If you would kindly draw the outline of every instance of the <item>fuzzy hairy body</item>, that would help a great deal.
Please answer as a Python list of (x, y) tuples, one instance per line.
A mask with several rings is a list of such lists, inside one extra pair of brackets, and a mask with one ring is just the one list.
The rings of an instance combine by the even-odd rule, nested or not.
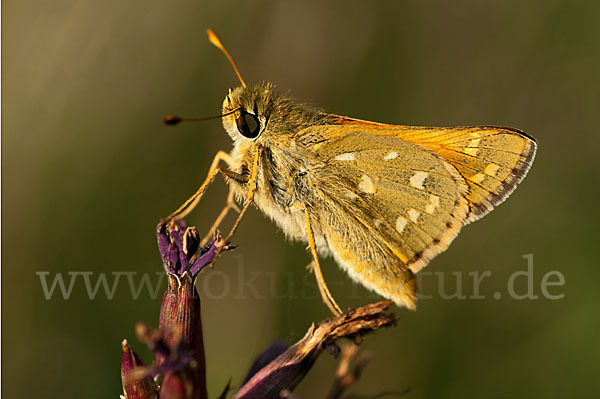
[[(223, 105), (224, 114), (240, 107), (259, 117), (263, 131), (252, 141), (239, 134), (234, 114), (223, 119), (225, 129), (234, 141), (229, 169), (245, 177), (251, 173), (255, 152), (260, 147), (254, 199), (256, 206), (276, 223), (290, 239), (303, 241), (307, 239), (304, 207), (308, 211), (318, 250), (321, 255), (333, 255), (340, 265), (356, 281), (403, 306), (414, 308), (416, 297), (415, 274), (433, 257), (446, 248), (464, 225), (484, 215), (507, 197), (528, 170), (535, 152), (535, 142), (515, 129), (484, 127), (452, 128), (418, 128), (379, 124), (331, 115), (292, 102), (273, 93), (269, 84), (231, 90)], [(249, 185), (230, 179), (231, 184), (238, 200), (245, 201)]]

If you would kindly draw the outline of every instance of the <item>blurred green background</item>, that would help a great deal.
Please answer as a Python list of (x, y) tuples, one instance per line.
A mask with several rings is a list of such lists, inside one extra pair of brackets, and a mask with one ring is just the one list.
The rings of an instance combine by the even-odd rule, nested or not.
[[(239, 84), (226, 60), (205, 38), (206, 27), (215, 29), (234, 56), (246, 81), (272, 81), (282, 91), (332, 112), (380, 122), (417, 125), (495, 124), (519, 127), (538, 139), (539, 151), (530, 174), (507, 202), (475, 225), (467, 226), (449, 250), (431, 262), (427, 272), (444, 272), (443, 286), (436, 275), (423, 279), (423, 291), (434, 296), (420, 302), (417, 313), (400, 309), (398, 326), (368, 337), (362, 346), (375, 356), (352, 393), (369, 394), (411, 387), (410, 398), (469, 397), (596, 397), (600, 349), (598, 210), (600, 95), (600, 1), (403, 1), (262, 2), (11, 0), (2, 2), (2, 395), (23, 398), (115, 398), (120, 392), (120, 342), (125, 337), (149, 360), (148, 352), (135, 340), (134, 323), (140, 319), (156, 325), (159, 303), (144, 291), (135, 301), (123, 277), (110, 301), (102, 290), (90, 301), (80, 275), (67, 301), (57, 292), (46, 301), (38, 272), (48, 271), (50, 283), (58, 272), (89, 271), (94, 285), (99, 273), (127, 272), (152, 273), (162, 270), (154, 238), (154, 225), (190, 195), (203, 179), (215, 151), (231, 149), (230, 141), (217, 120), (170, 129), (160, 124), (165, 113), (202, 116), (218, 114), (226, 90)], [(258, 210), (251, 210), (235, 239), (240, 249), (221, 258), (216, 269), (201, 276), (210, 397), (215, 397), (231, 377), (237, 387), (253, 358), (275, 338), (293, 342), (303, 335), (310, 323), (329, 316), (305, 267), (310, 258), (301, 244), (290, 244)], [(352, 284), (330, 259), (323, 264), (332, 291), (343, 306), (359, 306), (377, 298)], [(303, 399), (325, 397), (337, 362), (325, 354), (296, 391)], [(533, 288), (538, 300), (518, 300), (507, 296), (507, 282), (514, 271), (526, 270), (525, 254), (534, 254)], [(226, 195), (226, 185), (219, 180), (188, 221), (207, 230)], [(479, 290), (484, 299), (443, 299), (436, 291), (456, 292), (455, 272), (462, 272), (464, 294), (473, 294), (471, 272), (491, 271)], [(561, 271), (566, 284), (549, 288), (560, 300), (542, 298), (540, 283), (549, 271)], [(527, 291), (525, 278), (518, 278), (517, 293)]]

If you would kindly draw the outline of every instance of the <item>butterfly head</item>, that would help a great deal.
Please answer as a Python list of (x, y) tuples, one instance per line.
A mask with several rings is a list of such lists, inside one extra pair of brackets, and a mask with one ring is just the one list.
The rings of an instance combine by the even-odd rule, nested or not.
[(230, 90), (223, 102), (223, 126), (234, 142), (252, 141), (263, 146), (268, 146), (271, 141), (288, 134), (298, 131), (305, 127), (320, 123), (326, 115), (316, 109), (303, 105), (296, 104), (290, 99), (277, 93), (271, 83), (259, 83), (251, 85), (238, 87)]
[(230, 136), (235, 142), (242, 140), (260, 141), (266, 133), (270, 118), (274, 110), (275, 96), (272, 89), (272, 85), (268, 84), (258, 84), (247, 86), (241, 86), (234, 89), (230, 89), (223, 103), (223, 114), (231, 113), (222, 118), (224, 128)]

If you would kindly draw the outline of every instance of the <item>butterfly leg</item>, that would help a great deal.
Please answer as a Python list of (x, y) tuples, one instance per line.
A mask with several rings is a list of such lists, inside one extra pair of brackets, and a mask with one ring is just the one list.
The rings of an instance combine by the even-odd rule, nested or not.
[(305, 219), (306, 223), (306, 230), (310, 248), (313, 258), (312, 266), (323, 301), (328, 307), (333, 314), (337, 317), (341, 316), (343, 313), (330, 292), (324, 279), (321, 269), (319, 261), (313, 232), (310, 220), (308, 208), (304, 206)]
[[(248, 188), (248, 193), (242, 209), (241, 210), (233, 226), (228, 234), (223, 241), (228, 244), (236, 231), (247, 210), (253, 201), (254, 190), (256, 182), (258, 169), (258, 164), (260, 157), (261, 151), (261, 147), (257, 147), (254, 158), (251, 176), (249, 181)], [(221, 251), (221, 248), (219, 248), (215, 257), (216, 258)]]
[(237, 205), (234, 200), (234, 190), (230, 189), (226, 204), (206, 235), (202, 240), (199, 247), (204, 247), (213, 236), (214, 231), (218, 228), (225, 217), (226, 217), (230, 210), (235, 210), (239, 214), (241, 211)]
[(219, 162), (224, 161), (228, 166), (231, 162), (231, 156), (223, 151), (219, 151), (215, 156), (209, 169), (209, 172), (207, 177), (198, 190), (189, 198), (175, 211), (170, 214), (166, 219), (173, 219), (171, 218), (181, 219), (188, 215), (197, 205), (209, 184), (213, 182), (217, 175), (220, 173), (226, 176), (239, 179), (242, 176), (218, 166)]

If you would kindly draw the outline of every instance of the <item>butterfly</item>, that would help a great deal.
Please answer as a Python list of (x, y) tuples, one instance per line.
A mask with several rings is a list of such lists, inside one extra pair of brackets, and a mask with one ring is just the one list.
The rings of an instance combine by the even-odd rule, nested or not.
[(415, 127), (371, 122), (327, 113), (315, 108), (297, 103), (278, 93), (270, 82), (246, 85), (229, 54), (215, 34), (209, 30), (209, 38), (229, 59), (242, 85), (229, 91), (223, 103), (221, 118), (226, 131), (233, 141), (231, 153), (218, 152), (205, 182), (195, 194), (170, 216), (183, 218), (196, 205), (210, 183), (221, 173), (230, 186), (228, 201), (211, 230), (215, 229), (231, 209), (237, 209), (236, 201), (244, 204), (228, 237), (232, 236), (249, 206), (253, 204), (276, 223), (290, 239), (308, 242), (313, 258), (313, 267), (323, 299), (335, 315), (342, 313), (323, 279), (318, 257), (331, 255), (355, 281), (400, 305), (414, 310), (417, 298), (416, 275), (435, 256), (446, 249), (464, 226), (484, 216), (508, 197), (527, 173), (533, 161), (537, 149), (536, 140), (516, 128), (489, 126), (445, 127)]

